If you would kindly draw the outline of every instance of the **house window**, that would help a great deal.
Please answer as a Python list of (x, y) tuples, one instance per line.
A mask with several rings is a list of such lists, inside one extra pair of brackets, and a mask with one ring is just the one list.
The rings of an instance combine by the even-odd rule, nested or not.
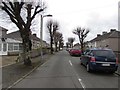
[(14, 51), (19, 50), (19, 44), (18, 43), (14, 43), (13, 45), (14, 49)]
[(9, 43), (8, 45), (8, 49), (9, 51), (13, 51), (13, 43)]
[(8, 50), (11, 51), (17, 51), (22, 50), (22, 44), (16, 43), (9, 43), (8, 46)]
[(7, 51), (7, 44), (5, 42), (3, 45), (3, 51)]

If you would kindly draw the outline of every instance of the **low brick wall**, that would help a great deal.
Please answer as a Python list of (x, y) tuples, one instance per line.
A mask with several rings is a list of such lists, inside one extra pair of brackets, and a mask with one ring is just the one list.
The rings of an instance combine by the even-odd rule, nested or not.
[[(32, 58), (37, 57), (41, 55), (41, 50), (39, 49), (35, 49), (31, 51), (30, 52), (30, 57)], [(43, 51), (43, 55), (49, 53), (51, 51), (47, 48), (43, 48), (42, 51)], [(18, 61), (17, 59), (18, 62), (23, 60), (21, 56), (22, 56), (23, 53), (20, 53), (18, 57)], [(28, 54), (28, 53), (27, 52), (27, 54)]]
[[(36, 57), (41, 55), (41, 50), (39, 49), (35, 49), (37, 50), (32, 50), (30, 56), (32, 57), (30, 58)], [(43, 51), (43, 55), (49, 53), (50, 50), (47, 48), (43, 48), (42, 51)]]
[(8, 52), (8, 56), (18, 56), (20, 52), (18, 51), (14, 52)]

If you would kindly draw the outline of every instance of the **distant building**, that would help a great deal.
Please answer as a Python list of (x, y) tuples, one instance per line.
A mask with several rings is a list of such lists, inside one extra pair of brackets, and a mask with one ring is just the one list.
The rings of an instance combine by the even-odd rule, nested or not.
[(120, 31), (118, 31), (115, 29), (111, 29), (109, 33), (105, 32), (102, 33), (102, 35), (98, 34), (97, 33), (97, 37), (87, 42), (87, 46), (90, 48), (99, 47), (104, 48), (104, 47), (112, 49), (115, 53), (116, 52), (120, 53), (120, 46), (119, 48), (120, 44)]
[(79, 43), (75, 43), (77, 44), (74, 44), (74, 48), (80, 49), (81, 45)]
[[(12, 54), (16, 53), (15, 54), (20, 52), (21, 50), (22, 52), (22, 39), (20, 35), (20, 32), (18, 31), (13, 32), (8, 34), (7, 33), (8, 30), (2, 27), (0, 27), (0, 55), (9, 55), (10, 53), (14, 53)], [(40, 38), (37, 37), (36, 34), (34, 34), (30, 36), (32, 44), (32, 49), (36, 49), (40, 47)], [(49, 47), (49, 44), (47, 43), (45, 42), (47, 41), (43, 41), (43, 47)]]

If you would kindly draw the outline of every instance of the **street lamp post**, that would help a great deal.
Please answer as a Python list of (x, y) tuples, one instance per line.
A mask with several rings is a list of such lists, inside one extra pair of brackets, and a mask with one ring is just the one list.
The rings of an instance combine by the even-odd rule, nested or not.
[(52, 17), (52, 15), (43, 15), (45, 16), (41, 15), (40, 14), (41, 18), (40, 16), (41, 20), (41, 24), (40, 27), (41, 25), (40, 30), (40, 45), (41, 43), (40, 47), (41, 51), (40, 49), (41, 53), (41, 60), (43, 60), (43, 49), (42, 51), (43, 43), (43, 18), (46, 17)]

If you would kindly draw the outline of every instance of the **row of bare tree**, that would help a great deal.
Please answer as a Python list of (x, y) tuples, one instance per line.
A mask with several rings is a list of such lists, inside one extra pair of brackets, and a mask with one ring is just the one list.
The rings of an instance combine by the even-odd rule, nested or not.
[(61, 47), (62, 49), (64, 44), (63, 41), (63, 37), (62, 33), (58, 32), (59, 30), (59, 23), (57, 22), (55, 22), (51, 20), (49, 20), (46, 25), (49, 32), (50, 38), (50, 47), (51, 51), (50, 49), (51, 53), (52, 55), (53, 53), (54, 49), (53, 46), (54, 43), (55, 47), (55, 51), (56, 53), (59, 49), (60, 50)]
[[(80, 46), (82, 53), (84, 51), (85, 45), (84, 46), (85, 39), (90, 31), (90, 30), (84, 28), (78, 27), (77, 28), (73, 30), (73, 34), (77, 35), (79, 39)], [(75, 40), (75, 38), (71, 37), (69, 37), (68, 40), (67, 44), (66, 42), (67, 47), (71, 47), (72, 48), (73, 47), (73, 43)]]

